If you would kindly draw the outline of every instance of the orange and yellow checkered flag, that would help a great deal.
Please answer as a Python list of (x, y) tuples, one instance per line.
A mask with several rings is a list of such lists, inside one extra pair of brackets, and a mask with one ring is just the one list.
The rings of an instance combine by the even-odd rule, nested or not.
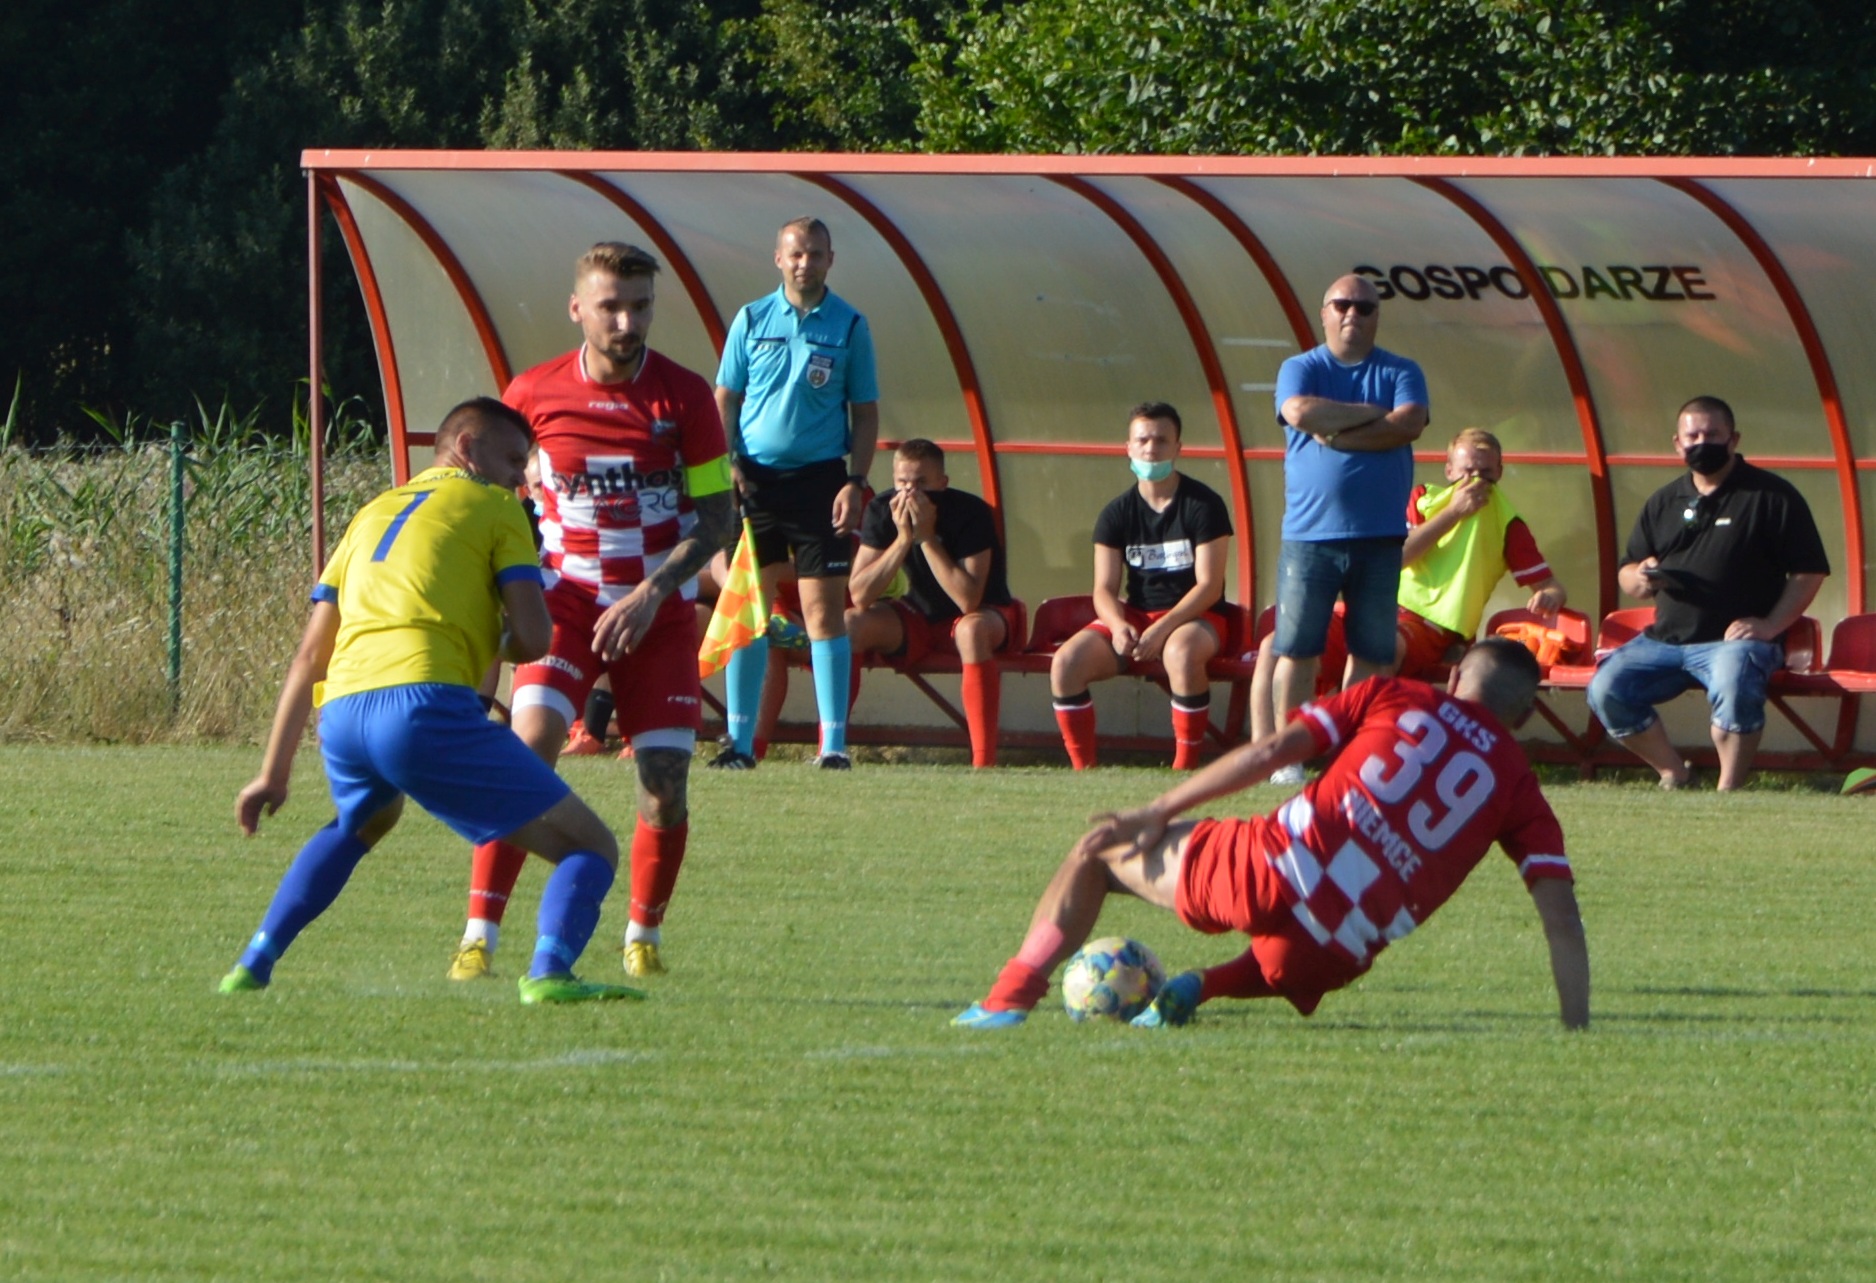
[(733, 652), (766, 633), (770, 611), (763, 598), (749, 523), (745, 520), (741, 536), (730, 560), (726, 581), (721, 589), (699, 650), (699, 678), (707, 678), (724, 667)]

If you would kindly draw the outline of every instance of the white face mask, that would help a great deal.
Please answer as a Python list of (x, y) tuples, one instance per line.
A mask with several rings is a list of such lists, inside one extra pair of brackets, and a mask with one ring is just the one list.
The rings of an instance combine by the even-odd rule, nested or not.
[(1154, 482), (1166, 479), (1173, 471), (1174, 465), (1172, 460), (1150, 462), (1129, 458), (1130, 466), (1135, 475), (1143, 481)]

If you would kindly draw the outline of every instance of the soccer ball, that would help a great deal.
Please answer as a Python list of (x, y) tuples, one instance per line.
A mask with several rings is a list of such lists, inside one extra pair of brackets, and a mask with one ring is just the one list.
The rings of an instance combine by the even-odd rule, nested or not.
[(1167, 979), (1163, 967), (1152, 951), (1137, 941), (1122, 937), (1108, 937), (1089, 942), (1069, 960), (1060, 981), (1066, 1013), (1077, 1022), (1099, 1017), (1128, 1022), (1151, 1003)]

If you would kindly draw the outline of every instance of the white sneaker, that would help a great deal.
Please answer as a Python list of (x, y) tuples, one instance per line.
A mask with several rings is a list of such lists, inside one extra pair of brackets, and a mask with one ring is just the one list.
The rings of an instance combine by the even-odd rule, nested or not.
[(1308, 780), (1304, 767), (1299, 764), (1292, 764), (1279, 768), (1268, 778), (1271, 784), (1286, 787), (1300, 786)]

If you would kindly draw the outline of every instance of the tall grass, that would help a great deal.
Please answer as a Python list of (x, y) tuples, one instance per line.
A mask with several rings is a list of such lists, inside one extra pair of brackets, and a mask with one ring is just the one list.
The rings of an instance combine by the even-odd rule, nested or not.
[[(173, 712), (167, 676), (170, 514), (170, 426), (135, 417), (121, 421), (93, 412), (103, 440), (30, 449), (16, 443), (17, 400), (0, 429), (0, 741), (90, 739), (124, 742), (253, 736), (263, 728), (303, 618), (311, 570), (310, 433), (302, 404), (293, 407), (290, 433), (267, 433), (259, 414), (201, 407), (186, 429), (183, 655), (180, 697)], [(327, 435), (327, 531), (334, 539), (360, 503), (389, 482), (389, 457), (356, 405), (341, 406)]]

